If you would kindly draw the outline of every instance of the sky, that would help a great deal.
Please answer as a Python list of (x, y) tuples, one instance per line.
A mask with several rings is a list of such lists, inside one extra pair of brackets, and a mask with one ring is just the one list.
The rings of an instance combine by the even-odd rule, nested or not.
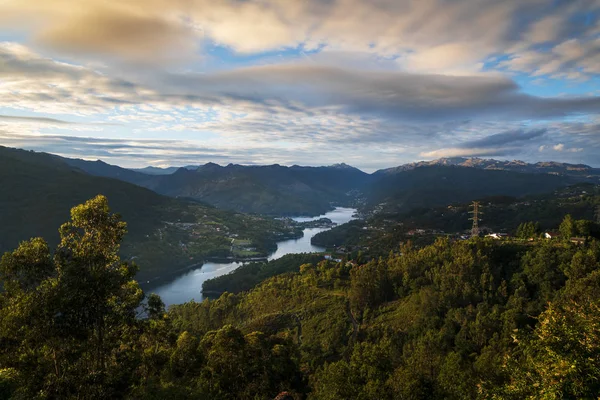
[(369, 171), (415, 161), (449, 157), (473, 157), (583, 163), (600, 168), (600, 0), (81, 0), (0, 0), (0, 145), (49, 152), (69, 157), (103, 161), (127, 167), (196, 165), (207, 163), (328, 165), (343, 162)]

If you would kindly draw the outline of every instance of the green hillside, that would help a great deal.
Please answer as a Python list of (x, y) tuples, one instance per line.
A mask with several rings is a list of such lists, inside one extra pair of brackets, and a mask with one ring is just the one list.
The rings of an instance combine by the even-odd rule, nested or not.
[[(600, 243), (589, 237), (581, 243), (572, 243), (569, 217), (563, 223), (565, 239), (529, 241), (480, 239), (454, 241), (439, 239), (430, 246), (416, 247), (409, 244), (389, 248), (388, 255), (367, 261), (360, 258), (339, 262), (295, 258), (300, 265), (258, 265), (245, 271), (265, 278), (275, 272), (295, 271), (274, 275), (239, 294), (223, 293), (218, 299), (177, 305), (166, 311), (159, 297), (151, 294), (143, 304), (144, 295), (134, 278), (135, 268), (119, 259), (117, 253), (124, 226), (108, 211), (105, 197), (99, 197), (75, 209), (61, 233), (62, 243), (52, 252), (42, 240), (28, 241), (0, 260), (0, 321), (0, 397), (19, 400), (35, 398), (78, 399), (242, 399), (330, 400), (337, 399), (390, 400), (457, 399), (594, 399), (600, 390)], [(136, 318), (143, 309), (146, 318)]]
[(0, 147), (0, 180), (2, 187), (0, 194), (0, 253), (16, 247), (20, 241), (36, 236), (45, 237), (51, 245), (58, 242), (58, 227), (68, 218), (70, 208), (100, 194), (108, 196), (112, 208), (128, 222), (128, 234), (122, 249), (123, 256), (134, 260), (143, 266), (138, 276), (144, 281), (168, 274), (190, 265), (201, 263), (206, 256), (231, 257), (231, 238), (235, 235), (240, 238), (250, 240), (257, 249), (257, 255), (265, 255), (275, 247), (275, 241), (285, 237), (295, 237), (299, 233), (285, 228), (281, 222), (261, 217), (232, 213), (193, 202), (174, 199), (157, 194), (150, 190), (118, 180), (92, 176), (64, 163), (60, 158), (45, 154)]
[(372, 209), (383, 203), (387, 203), (389, 208), (406, 211), (420, 207), (429, 207), (469, 201), (479, 198), (490, 196), (523, 196), (532, 194), (545, 193), (579, 181), (575, 177), (535, 173), (525, 173), (497, 170), (487, 170), (467, 167), (451, 166), (426, 166), (398, 172), (385, 174), (376, 174), (377, 180), (373, 182), (369, 188), (367, 209)]
[(67, 163), (95, 176), (111, 177), (152, 189), (158, 193), (173, 197), (183, 197), (205, 202), (220, 208), (237, 211), (275, 215), (318, 215), (330, 210), (333, 204), (360, 207), (367, 210), (375, 209), (385, 202), (400, 211), (466, 201), (475, 198), (500, 195), (519, 196), (546, 192), (578, 182), (598, 182), (598, 170), (586, 166), (554, 163), (527, 164), (520, 162), (498, 162), (494, 160), (462, 160), (459, 164), (445, 159), (424, 163), (410, 164), (368, 174), (344, 164), (322, 167), (283, 166), (279, 165), (249, 166), (231, 164), (226, 166), (209, 163), (193, 169), (181, 168), (170, 174), (151, 175), (114, 166), (98, 161), (89, 161), (64, 159)]
[[(372, 252), (378, 251), (385, 256), (390, 246), (408, 240), (424, 242), (430, 242), (442, 234), (456, 236), (469, 231), (472, 225), (470, 201), (463, 203), (459, 202), (439, 207), (424, 207), (414, 208), (409, 211), (400, 210), (393, 204), (386, 204), (376, 213), (368, 214), (365, 219), (352, 221), (316, 235), (312, 238), (312, 244), (327, 247), (345, 246), (351, 248), (369, 247)], [(471, 199), (480, 201), (482, 212), (480, 224), (482, 230), (493, 232), (503, 232), (515, 235), (520, 224), (529, 221), (538, 222), (540, 231), (556, 231), (564, 216), (570, 214), (576, 219), (593, 220), (600, 204), (600, 185), (588, 184), (578, 184), (546, 193), (521, 197), (497, 196)], [(409, 234), (416, 230), (425, 230), (424, 234)]]
[(158, 193), (174, 197), (183, 197), (208, 203), (220, 208), (241, 212), (274, 215), (319, 215), (331, 210), (333, 203), (339, 205), (354, 205), (357, 200), (357, 190), (363, 187), (369, 180), (369, 175), (357, 169), (343, 164), (325, 167), (311, 167), (270, 165), (262, 166), (247, 166), (231, 164), (223, 167), (213, 163), (209, 163), (193, 169), (181, 168), (170, 174), (152, 175), (117, 167), (98, 161), (91, 161), (64, 159), (67, 163), (95, 176), (111, 177), (152, 189)]

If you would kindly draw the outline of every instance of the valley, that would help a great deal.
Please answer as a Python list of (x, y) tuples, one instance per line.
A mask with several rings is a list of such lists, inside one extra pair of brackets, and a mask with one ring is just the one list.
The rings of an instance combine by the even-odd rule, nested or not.
[(600, 400), (600, 0), (0, 0), (0, 400)]
[[(268, 393), (291, 389), (297, 398), (401, 398), (425, 387), (438, 398), (478, 398), (478, 393), (508, 393), (530, 367), (520, 355), (546, 343), (540, 340), (538, 319), (547, 324), (568, 317), (583, 335), (598, 331), (587, 304), (597, 297), (600, 227), (600, 189), (594, 169), (554, 163), (531, 166), (468, 160), (409, 165), (367, 174), (346, 165), (323, 167), (243, 166), (206, 164), (195, 169), (133, 171), (99, 162), (75, 161), (52, 155), (0, 147), (0, 178), (5, 190), (0, 193), (0, 250), (6, 252), (0, 263), (0, 315), (4, 319), (0, 332), (7, 354), (19, 353), (20, 331), (28, 338), (53, 337), (39, 351), (58, 342), (56, 367), (47, 369), (46, 377), (65, 365), (81, 364), (79, 354), (109, 359), (106, 369), (111, 377), (126, 372), (128, 398), (171, 398), (174, 389), (184, 399), (234, 393)], [(241, 384), (240, 389), (214, 389), (209, 363), (224, 365)], [(0, 371), (0, 393), (7, 387), (36, 388), (40, 385)], [(268, 373), (260, 379), (270, 387), (254, 390), (257, 378), (242, 375), (253, 366)], [(480, 202), (479, 234), (471, 235), (472, 200)], [(79, 321), (108, 309), (91, 334)], [(110, 346), (90, 350), (107, 322)], [(562, 342), (581, 342), (580, 336), (570, 339), (560, 326), (553, 328)], [(6, 359), (0, 361), (26, 371), (29, 364)], [(511, 356), (519, 365), (509, 371), (501, 360)], [(446, 378), (459, 375), (466, 385), (457, 386)], [(63, 348), (77, 355), (67, 362)], [(514, 342), (515, 331), (524, 341)], [(531, 393), (524, 385), (519, 393)]]
[[(283, 240), (276, 243), (277, 249), (269, 254), (262, 260), (256, 260), (223, 262), (223, 261), (207, 262), (196, 268), (185, 272), (170, 281), (157, 286), (153, 284), (147, 288), (148, 291), (159, 295), (167, 306), (184, 303), (192, 300), (201, 301), (205, 296), (203, 292), (203, 284), (207, 281), (232, 273), (246, 263), (254, 261), (270, 261), (279, 259), (289, 254), (320, 253), (324, 252), (325, 248), (314, 245), (310, 242), (314, 236), (329, 229), (328, 227), (307, 227), (302, 230), (302, 237)], [(336, 209), (314, 219), (325, 218), (332, 220), (341, 225), (351, 220), (356, 210), (347, 208), (336, 208)], [(293, 218), (299, 222), (310, 222), (311, 218)]]

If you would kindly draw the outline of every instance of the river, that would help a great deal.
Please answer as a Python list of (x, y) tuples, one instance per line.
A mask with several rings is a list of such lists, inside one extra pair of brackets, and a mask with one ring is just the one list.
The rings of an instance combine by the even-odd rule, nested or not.
[[(228, 273), (238, 268), (242, 263), (238, 262), (224, 263), (207, 262), (197, 269), (190, 270), (183, 273), (172, 280), (148, 291), (159, 295), (167, 306), (175, 304), (180, 304), (191, 300), (202, 301), (202, 295), (201, 291), (203, 282), (209, 279), (217, 277)], [(319, 246), (315, 246), (310, 243), (312, 237), (318, 233), (327, 230), (327, 228), (307, 228), (303, 230), (304, 236), (298, 239), (285, 240), (277, 243), (278, 249), (267, 257), (271, 260), (277, 259), (287, 254), (300, 253), (321, 252), (326, 250)], [(303, 222), (323, 218), (328, 218), (338, 224), (343, 224), (353, 219), (352, 215), (357, 211), (355, 209), (338, 207), (326, 214), (314, 217), (298, 217), (293, 219), (299, 222)]]

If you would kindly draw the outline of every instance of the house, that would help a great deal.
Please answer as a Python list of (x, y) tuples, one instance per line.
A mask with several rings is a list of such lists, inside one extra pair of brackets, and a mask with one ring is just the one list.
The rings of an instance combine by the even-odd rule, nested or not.
[(324, 259), (328, 260), (332, 260), (332, 258), (331, 254), (325, 254), (324, 257)]
[(586, 240), (585, 238), (581, 237), (573, 237), (569, 239), (571, 240), (570, 241), (575, 244), (580, 245), (581, 245), (585, 244)]
[(486, 236), (486, 237), (490, 237), (497, 240), (504, 239), (508, 238), (510, 236), (506, 233), (492, 233), (487, 235)]
[(556, 239), (560, 238), (560, 233), (558, 232), (547, 232), (543, 234), (546, 239)]

